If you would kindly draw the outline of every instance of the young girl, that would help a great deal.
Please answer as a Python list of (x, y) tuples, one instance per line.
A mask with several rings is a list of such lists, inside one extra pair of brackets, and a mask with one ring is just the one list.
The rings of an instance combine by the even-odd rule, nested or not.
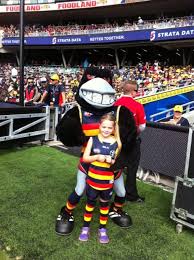
[(112, 113), (108, 113), (103, 116), (100, 121), (99, 130), (99, 134), (96, 136), (90, 138), (87, 144), (83, 157), (83, 161), (90, 164), (86, 181), (86, 189), (87, 203), (85, 208), (84, 219), (84, 224), (81, 231), (79, 238), (80, 241), (87, 241), (89, 238), (89, 228), (92, 217), (92, 213), (94, 209), (98, 197), (99, 197), (100, 209), (100, 223), (99, 230), (98, 234), (100, 243), (108, 243), (109, 240), (106, 229), (106, 225), (108, 218), (109, 206), (109, 202), (111, 198), (114, 179), (114, 173), (109, 169), (112, 164), (114, 164), (116, 156), (121, 148), (121, 144), (118, 133), (118, 127), (115, 121), (115, 118)]

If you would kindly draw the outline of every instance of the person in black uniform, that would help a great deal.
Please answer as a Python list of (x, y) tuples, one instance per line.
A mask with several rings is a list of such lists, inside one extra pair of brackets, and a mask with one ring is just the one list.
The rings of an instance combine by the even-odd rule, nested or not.
[(55, 107), (59, 106), (62, 107), (65, 103), (65, 93), (64, 86), (61, 84), (59, 84), (59, 77), (57, 74), (53, 74), (51, 77), (51, 84), (48, 85), (44, 92), (42, 97), (41, 102), (52, 107), (54, 106)]

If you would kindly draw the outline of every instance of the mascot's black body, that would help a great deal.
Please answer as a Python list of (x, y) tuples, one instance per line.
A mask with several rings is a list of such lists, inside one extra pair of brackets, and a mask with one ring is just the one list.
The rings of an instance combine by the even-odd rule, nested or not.
[[(107, 113), (113, 111), (117, 117), (119, 128), (119, 132), (122, 145), (122, 149), (119, 156), (116, 160), (115, 164), (112, 166), (112, 170), (117, 171), (124, 168), (127, 164), (129, 151), (133, 145), (135, 141), (137, 136), (135, 123), (133, 115), (129, 110), (122, 106), (118, 108), (114, 106), (114, 97), (115, 91), (112, 89), (106, 88), (106, 84), (102, 78), (106, 78), (111, 84), (111, 77), (107, 76), (109, 72), (105, 70), (101, 70), (97, 76), (100, 76), (101, 78), (96, 78), (91, 80), (84, 84), (83, 83), (89, 79), (83, 79), (77, 92), (76, 99), (78, 104), (67, 112), (64, 116), (59, 123), (57, 127), (57, 135), (60, 141), (65, 145), (70, 147), (75, 146), (81, 146), (86, 143), (90, 136), (85, 136), (82, 126), (82, 119), (79, 111), (84, 111), (84, 113), (90, 113), (98, 118)], [(56, 225), (56, 232), (61, 235), (63, 235), (71, 233), (73, 229), (73, 222), (64, 221), (62, 216), (64, 212), (65, 207), (63, 207), (57, 220)], [(122, 227), (127, 227), (131, 225), (131, 221), (130, 216), (127, 215), (123, 216), (119, 216), (119, 218), (112, 219), (116, 224)], [(110, 86), (107, 82), (108, 88)]]
[[(82, 126), (80, 118), (80, 113), (77, 105), (67, 112), (63, 118), (59, 123), (57, 127), (57, 135), (60, 141), (65, 145), (69, 147), (77, 146), (81, 146), (89, 139), (85, 135), (82, 129)], [(118, 125), (119, 123), (119, 129), (120, 137), (122, 145), (122, 149), (120, 154), (115, 163), (111, 168), (115, 170), (123, 169), (127, 165), (128, 157), (127, 159), (128, 153), (126, 152), (130, 150), (133, 143), (136, 138), (136, 129), (134, 120), (133, 115), (129, 110), (124, 107), (120, 107)], [(84, 110), (97, 116), (101, 116), (114, 110), (116, 114), (117, 107), (110, 107), (106, 109), (99, 110), (95, 108), (90, 110), (85, 108), (81, 106)]]

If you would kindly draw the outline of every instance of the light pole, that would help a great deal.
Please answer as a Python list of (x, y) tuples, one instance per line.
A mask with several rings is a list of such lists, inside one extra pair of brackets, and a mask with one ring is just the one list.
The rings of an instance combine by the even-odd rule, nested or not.
[(20, 105), (24, 106), (24, 4), (25, 0), (20, 0)]

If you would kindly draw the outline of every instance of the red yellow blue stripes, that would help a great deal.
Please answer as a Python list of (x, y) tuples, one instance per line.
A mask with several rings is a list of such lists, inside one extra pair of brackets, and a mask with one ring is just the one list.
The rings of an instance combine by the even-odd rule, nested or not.
[(85, 124), (82, 124), (82, 129), (85, 130), (99, 129), (99, 123), (89, 123)]
[(95, 161), (90, 164), (92, 165), (104, 168), (110, 168), (110, 163), (102, 162)]
[(106, 225), (108, 220), (108, 216), (100, 216), (100, 224), (102, 225)]
[(113, 176), (113, 172), (111, 171), (107, 171), (103, 172), (103, 171), (96, 168), (91, 167), (90, 166), (89, 171), (95, 174), (102, 175), (104, 175), (106, 173), (107, 176)]
[(89, 222), (91, 221), (92, 217), (92, 213), (86, 213), (85, 211), (84, 216), (84, 221)]
[(112, 176), (104, 175), (99, 175), (95, 173), (92, 173), (90, 170), (88, 173), (88, 176), (94, 179), (101, 180), (109, 180), (109, 181), (114, 179), (114, 178), (113, 174)]
[(120, 203), (114, 202), (115, 207), (122, 208), (124, 203)]
[(106, 215), (107, 215), (109, 211), (109, 207), (100, 207), (100, 213)]
[(87, 136), (92, 137), (90, 136), (95, 136), (99, 134), (99, 129), (92, 129), (90, 130), (83, 130), (84, 134)]
[(67, 209), (71, 211), (72, 210), (77, 206), (72, 204), (71, 204), (68, 200), (66, 205)]
[(94, 210), (94, 206), (88, 204), (87, 203), (85, 208), (87, 212), (92, 212)]
[(91, 137), (91, 136), (95, 136), (99, 134), (99, 123), (88, 123), (86, 124), (82, 124), (82, 129), (85, 135)]
[(113, 183), (98, 183), (91, 181), (93, 180), (87, 179), (87, 183), (92, 187), (97, 190), (104, 190), (111, 189), (113, 187)]

